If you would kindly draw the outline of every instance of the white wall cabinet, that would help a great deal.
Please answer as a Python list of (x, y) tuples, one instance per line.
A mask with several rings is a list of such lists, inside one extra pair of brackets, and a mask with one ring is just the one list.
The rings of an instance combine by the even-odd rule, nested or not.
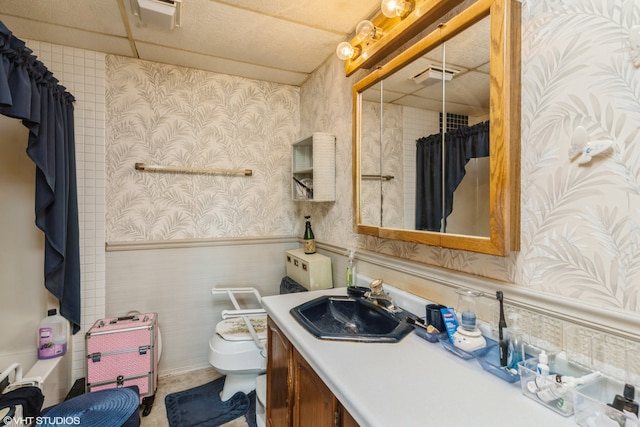
[(309, 137), (294, 143), (292, 147), (292, 199), (298, 201), (307, 201), (324, 202), (335, 201), (335, 135), (318, 132)]

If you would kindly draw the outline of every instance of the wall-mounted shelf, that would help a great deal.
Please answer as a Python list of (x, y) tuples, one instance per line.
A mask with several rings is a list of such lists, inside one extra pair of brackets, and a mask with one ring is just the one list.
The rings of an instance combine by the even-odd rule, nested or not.
[(296, 142), (292, 146), (292, 199), (296, 201), (309, 201), (322, 202), (335, 201), (335, 136), (331, 134), (316, 132), (312, 136)]

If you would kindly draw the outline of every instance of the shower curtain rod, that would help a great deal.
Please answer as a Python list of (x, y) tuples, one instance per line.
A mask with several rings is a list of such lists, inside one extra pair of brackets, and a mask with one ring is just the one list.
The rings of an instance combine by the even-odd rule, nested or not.
[(184, 174), (210, 174), (233, 175), (237, 175), (252, 176), (252, 170), (250, 169), (235, 170), (231, 169), (201, 168), (189, 168), (177, 166), (150, 165), (143, 163), (135, 163), (135, 170), (154, 172), (177, 173)]

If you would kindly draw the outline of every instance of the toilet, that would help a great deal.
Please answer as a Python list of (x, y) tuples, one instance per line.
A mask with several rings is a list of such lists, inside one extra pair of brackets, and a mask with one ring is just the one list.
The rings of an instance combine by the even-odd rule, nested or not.
[[(261, 298), (256, 288), (215, 288), (211, 290), (214, 295), (227, 294), (235, 309), (222, 311), (223, 320), (216, 324), (215, 332), (209, 341), (209, 362), (216, 371), (227, 376), (221, 394), (221, 400), (226, 401), (239, 391), (247, 394), (256, 389), (258, 427), (263, 425), (265, 394), (265, 375), (267, 364), (267, 351), (266, 347), (267, 331), (267, 316), (261, 305)], [(280, 294), (299, 292), (304, 292), (308, 290), (285, 275), (280, 285)], [(238, 300), (242, 294), (252, 294), (257, 300), (259, 308), (241, 308)], [(252, 330), (247, 325), (247, 321), (251, 326)], [(241, 298), (246, 299), (246, 295)]]
[(228, 294), (236, 310), (222, 310), (223, 319), (216, 324), (215, 332), (209, 341), (209, 362), (216, 371), (226, 376), (225, 382), (221, 395), (221, 400), (226, 401), (239, 391), (248, 394), (256, 388), (256, 377), (266, 372), (267, 360), (267, 353), (265, 345), (267, 336), (267, 316), (262, 308), (242, 309), (238, 303), (236, 296), (240, 294), (253, 294), (260, 305), (262, 301), (257, 290), (253, 288), (213, 288), (213, 294)]
[[(221, 397), (221, 401), (226, 401), (239, 391), (248, 394), (256, 388), (256, 377), (265, 372), (267, 364), (267, 354), (265, 346), (266, 340), (266, 315), (249, 317), (259, 339), (261, 347), (259, 347), (245, 325), (242, 317), (223, 320), (216, 325), (216, 331), (209, 341), (209, 361), (216, 371), (227, 376), (226, 377)], [(256, 324), (265, 326), (257, 327)]]

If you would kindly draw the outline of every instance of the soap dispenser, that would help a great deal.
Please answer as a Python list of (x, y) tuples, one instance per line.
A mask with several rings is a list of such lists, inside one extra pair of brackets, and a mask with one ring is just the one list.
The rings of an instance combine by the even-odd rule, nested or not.
[(355, 249), (351, 248), (347, 252), (348, 257), (346, 271), (346, 287), (351, 287), (357, 285), (357, 280), (355, 260)]

